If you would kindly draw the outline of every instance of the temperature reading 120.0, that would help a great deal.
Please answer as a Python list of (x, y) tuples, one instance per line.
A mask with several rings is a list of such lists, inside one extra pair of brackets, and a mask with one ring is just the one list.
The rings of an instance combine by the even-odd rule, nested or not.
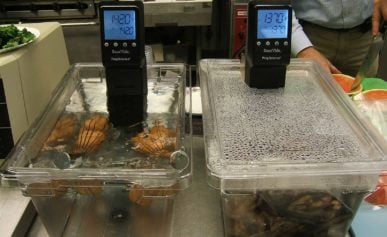
[(257, 12), (257, 39), (269, 39), (288, 38), (288, 10), (280, 9), (258, 9)]
[(106, 10), (104, 13), (104, 34), (105, 40), (136, 40), (136, 14), (135, 10)]

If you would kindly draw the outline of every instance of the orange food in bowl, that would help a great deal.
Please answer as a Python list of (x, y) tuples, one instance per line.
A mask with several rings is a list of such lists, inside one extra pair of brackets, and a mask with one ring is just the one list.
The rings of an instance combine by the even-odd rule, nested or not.
[(347, 95), (351, 95), (349, 96), (355, 95), (359, 93), (363, 90), (363, 86), (361, 84), (357, 87), (351, 91), (355, 78), (351, 76), (343, 74), (332, 74), (333, 79), (337, 82)]
[(380, 174), (376, 190), (372, 193), (370, 194), (365, 197), (365, 201), (375, 205), (387, 205), (387, 172), (385, 171), (384, 171)]
[(342, 74), (332, 74), (332, 75), (334, 79), (341, 87), (346, 93), (349, 93), (351, 91), (354, 80), (354, 78), (348, 75)]
[(372, 90), (368, 90), (363, 92), (362, 94), (365, 99), (370, 100), (386, 100), (387, 98), (387, 89), (374, 89)]

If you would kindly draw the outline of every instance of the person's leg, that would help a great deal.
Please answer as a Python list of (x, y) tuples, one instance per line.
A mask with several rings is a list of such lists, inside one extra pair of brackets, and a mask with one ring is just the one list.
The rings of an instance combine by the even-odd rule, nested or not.
[[(372, 39), (371, 33), (369, 32), (364, 33), (357, 29), (341, 32), (324, 28), (310, 24), (303, 24), (304, 31), (308, 36), (315, 48), (331, 61), (331, 63), (337, 67), (342, 73), (353, 76), (357, 74), (359, 68), (362, 63), (367, 52)], [(376, 75), (378, 64), (376, 59), (375, 62), (367, 75), (371, 77)]]
[[(340, 45), (338, 53), (336, 60), (337, 65), (343, 73), (350, 75), (355, 76), (363, 62), (365, 57), (368, 52), (369, 47), (372, 41), (372, 36), (371, 31), (366, 32), (362, 32), (359, 30), (354, 30), (352, 31), (344, 32), (340, 34), (339, 45)], [(367, 72), (366, 76), (370, 77), (374, 77), (376, 75), (378, 67), (378, 59), (376, 58), (371, 67)]]

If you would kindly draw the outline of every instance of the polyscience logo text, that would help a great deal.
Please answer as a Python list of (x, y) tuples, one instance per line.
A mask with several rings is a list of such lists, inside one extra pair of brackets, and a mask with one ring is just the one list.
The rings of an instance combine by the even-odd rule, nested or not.
[(129, 61), (132, 59), (130, 58), (117, 58), (111, 57), (111, 61)]
[(262, 60), (270, 61), (275, 60), (281, 60), (282, 57), (280, 56), (276, 57), (270, 56), (262, 56)]

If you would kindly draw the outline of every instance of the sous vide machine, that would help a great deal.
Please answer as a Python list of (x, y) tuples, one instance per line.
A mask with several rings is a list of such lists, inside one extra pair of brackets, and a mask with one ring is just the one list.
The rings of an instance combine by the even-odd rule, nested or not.
[(246, 45), (247, 45), (245, 65), (245, 83), (251, 87), (260, 88), (276, 88), (285, 86), (285, 79), (286, 67), (289, 63), (290, 59), (291, 35), (292, 25), (292, 11), (289, 0), (278, 0), (274, 1), (264, 0), (258, 0), (254, 1), (250, 1), (248, 5), (248, 23), (247, 40)]
[[(203, 115), (203, 123), (208, 180), (210, 185), (220, 190), (224, 224), (225, 236), (346, 236), (352, 221), (365, 194), (375, 188), (380, 171), (387, 168), (387, 148), (384, 140), (358, 111), (347, 96), (321, 66), (312, 61), (293, 59), (287, 64), (289, 57), (288, 50), (282, 50), (284, 41), (290, 37), (288, 31), (260, 35), (260, 29), (282, 29), (290, 26), (285, 21), (285, 14), (290, 21), (290, 11), (287, 3), (271, 5), (266, 1), (251, 1), (249, 5), (248, 19), (250, 32), (248, 47), (245, 68), (238, 60), (216, 59), (201, 60), (199, 67)], [(267, 22), (269, 18), (278, 20), (278, 26)], [(276, 40), (280, 51), (275, 48)], [(271, 53), (265, 54), (266, 47)], [(284, 52), (277, 55), (271, 52)]]
[(146, 110), (147, 79), (146, 75), (146, 71), (144, 27), (144, 14), (143, 3), (135, 1), (133, 2), (110, 2), (102, 3), (100, 8), (101, 32), (102, 61), (105, 68), (108, 98), (108, 106), (110, 121), (116, 125), (129, 125), (143, 120)]
[(144, 49), (143, 7), (142, 2), (105, 3), (101, 4), (101, 31), (103, 55), (103, 64), (84, 63), (73, 65), (59, 84), (44, 111), (25, 133), (9, 156), (7, 178), (18, 180), (24, 195), (30, 197), (40, 217), (50, 236), (118, 236), (159, 237), (170, 236), (173, 217), (174, 201), (179, 191), (189, 186), (192, 173), (191, 159), (190, 134), (185, 133), (186, 127), (190, 131), (190, 120), (186, 124), (185, 103), (185, 93), (186, 69), (183, 64), (145, 64)]

